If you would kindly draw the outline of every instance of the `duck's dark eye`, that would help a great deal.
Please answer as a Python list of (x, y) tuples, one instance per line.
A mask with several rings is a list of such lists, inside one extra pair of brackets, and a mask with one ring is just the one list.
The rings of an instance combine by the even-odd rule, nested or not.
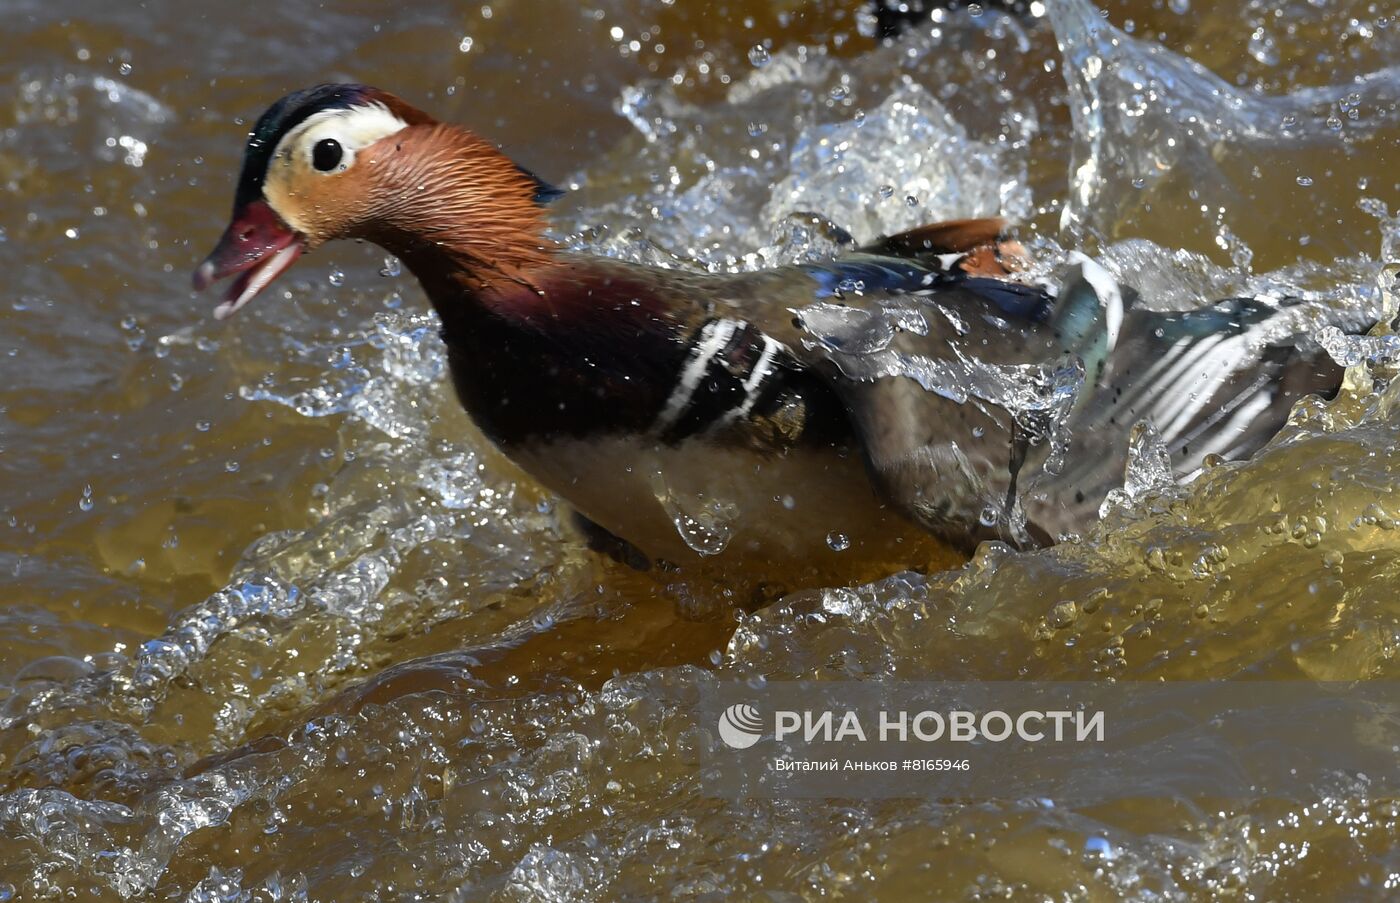
[(314, 145), (312, 157), (313, 166), (319, 171), (328, 172), (336, 168), (342, 160), (343, 151), (339, 142), (334, 139), (327, 138), (319, 141)]

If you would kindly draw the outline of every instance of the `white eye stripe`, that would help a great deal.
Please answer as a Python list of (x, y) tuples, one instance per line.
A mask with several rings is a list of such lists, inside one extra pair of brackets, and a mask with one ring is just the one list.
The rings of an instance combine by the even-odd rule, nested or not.
[(314, 114), (286, 135), (279, 143), (275, 153), (276, 159), (289, 160), (299, 154), (310, 166), (316, 143), (330, 138), (340, 144), (343, 152), (340, 163), (329, 172), (342, 172), (353, 164), (356, 152), (407, 127), (407, 123), (394, 114), (384, 104), (372, 103), (349, 108), (326, 110)]

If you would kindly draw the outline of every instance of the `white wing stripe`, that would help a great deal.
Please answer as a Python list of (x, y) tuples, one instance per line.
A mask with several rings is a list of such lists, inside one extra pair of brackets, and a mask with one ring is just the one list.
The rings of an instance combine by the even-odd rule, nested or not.
[(779, 351), (784, 350), (783, 345), (765, 334), (763, 334), (764, 348), (743, 386), (745, 397), (743, 403), (726, 414), (721, 422), (726, 424), (748, 415), (759, 395), (758, 390), (762, 383), (772, 371), (775, 357)]
[(1218, 391), (1234, 374), (1238, 367), (1243, 336), (1234, 336), (1229, 339), (1222, 341), (1202, 363), (1200, 372), (1201, 382), (1196, 391), (1182, 393), (1183, 402), (1175, 406), (1173, 418), (1164, 429), (1164, 436), (1175, 437), (1183, 433), (1194, 419), (1215, 396)]
[(1228, 458), (1233, 456), (1232, 444), (1273, 401), (1273, 396), (1266, 390), (1258, 392), (1245, 403), (1239, 406), (1230, 418), (1205, 445), (1196, 450), (1192, 457), (1198, 461), (1210, 454), (1219, 454)]
[(1089, 284), (1100, 301), (1104, 309), (1107, 339), (1107, 347), (1110, 352), (1115, 348), (1124, 318), (1124, 307), (1121, 290), (1117, 282), (1105, 268), (1081, 252), (1074, 252), (1069, 257), (1070, 261), (1079, 263), (1083, 277)]
[(1181, 340), (1171, 346), (1145, 374), (1131, 380), (1132, 387), (1124, 398), (1120, 399), (1120, 404), (1131, 410), (1134, 403), (1153, 386), (1157, 375), (1165, 369), (1174, 364), (1191, 346), (1188, 340)]
[(1166, 425), (1174, 421), (1181, 410), (1192, 402), (1191, 391), (1193, 384), (1209, 374), (1208, 361), (1214, 358), (1217, 350), (1225, 341), (1225, 337), (1213, 335), (1189, 347), (1181, 359), (1168, 370), (1160, 382), (1149, 389), (1156, 398), (1150, 410), (1150, 416), (1162, 432), (1163, 439), (1169, 443), (1169, 430)]
[(700, 339), (683, 369), (679, 382), (669, 397), (655, 424), (657, 432), (663, 432), (671, 427), (685, 409), (705, 374), (713, 357), (725, 348), (741, 324), (738, 320), (720, 319), (706, 324), (702, 329)]

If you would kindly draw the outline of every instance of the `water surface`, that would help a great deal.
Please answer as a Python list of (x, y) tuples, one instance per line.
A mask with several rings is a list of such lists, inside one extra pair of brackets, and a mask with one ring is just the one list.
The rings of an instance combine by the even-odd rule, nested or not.
[(753, 615), (680, 621), (674, 601), (713, 587), (664, 586), (591, 558), (558, 525), (559, 506), (483, 443), (452, 400), (434, 323), (414, 282), (373, 247), (347, 245), (320, 250), (230, 323), (216, 323), (187, 275), (223, 227), (247, 124), (282, 92), (327, 80), (375, 83), (497, 140), (517, 160), (573, 191), (556, 209), (560, 239), (621, 257), (719, 269), (797, 258), (814, 247), (789, 214), (815, 211), (863, 238), (940, 218), (1005, 214), (1049, 270), (1072, 248), (1094, 254), (1164, 309), (1242, 293), (1287, 292), (1363, 318), (1382, 312), (1381, 265), (1397, 255), (1400, 28), (1382, 5), (1364, 2), (1110, 3), (1106, 19), (1082, 0), (1050, 0), (1047, 14), (1020, 19), (976, 10), (940, 15), (882, 46), (854, 3), (381, 3), (95, 4), (20, 0), (6, 7), (0, 47), (0, 559), (0, 898), (254, 900), (869, 897), (1133, 899), (1385, 897), (1398, 886), (1396, 805), (1354, 784), (1319, 788), (1316, 802), (1125, 799), (1090, 809), (1023, 803), (721, 804), (699, 785), (687, 692), (711, 673), (749, 679), (1393, 679), (1398, 677), (1395, 393), (1360, 370), (1338, 403), (1303, 405), (1279, 439), (1250, 463), (1214, 467), (1189, 487), (1132, 479), (1100, 531), (1031, 555), (989, 545), (966, 567), (926, 577), (885, 568), (858, 589), (815, 588)]

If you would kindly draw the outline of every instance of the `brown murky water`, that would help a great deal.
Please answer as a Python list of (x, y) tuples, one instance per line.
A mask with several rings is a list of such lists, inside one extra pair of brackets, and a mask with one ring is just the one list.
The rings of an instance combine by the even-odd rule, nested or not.
[(725, 805), (698, 786), (684, 691), (711, 670), (739, 678), (1159, 679), (1400, 677), (1395, 388), (1364, 383), (1330, 407), (1313, 404), (1254, 462), (1217, 467), (1186, 488), (1143, 488), (1084, 541), (1029, 555), (988, 547), (967, 567), (929, 578), (890, 577), (898, 563), (851, 565), (860, 593), (814, 590), (755, 614), (682, 622), (674, 600), (724, 591), (724, 580), (668, 587), (592, 558), (558, 527), (556, 505), (482, 443), (451, 399), (433, 326), (415, 284), (372, 247), (320, 251), (230, 324), (215, 323), (187, 276), (224, 224), (246, 124), (284, 91), (331, 79), (375, 83), (500, 141), (517, 160), (575, 191), (558, 208), (559, 231), (579, 244), (642, 259), (667, 251), (713, 266), (746, 266), (761, 245), (781, 257), (786, 213), (814, 209), (861, 234), (953, 216), (1004, 213), (1027, 224), (1023, 237), (1048, 260), (1083, 247), (1167, 307), (1243, 292), (1284, 291), (1375, 314), (1381, 263), (1397, 253), (1400, 25), (1383, 3), (1111, 3), (1106, 24), (1080, 0), (1049, 0), (1049, 15), (1024, 19), (965, 11), (931, 20), (902, 42), (880, 47), (851, 3), (379, 3), (109, 4), (10, 0), (0, 22), (0, 580), (0, 898), (251, 900), (737, 898), (1387, 898), (1400, 886), (1400, 811), (1393, 800), (1333, 789), (1313, 802), (1125, 799), (1091, 809), (914, 802)]

